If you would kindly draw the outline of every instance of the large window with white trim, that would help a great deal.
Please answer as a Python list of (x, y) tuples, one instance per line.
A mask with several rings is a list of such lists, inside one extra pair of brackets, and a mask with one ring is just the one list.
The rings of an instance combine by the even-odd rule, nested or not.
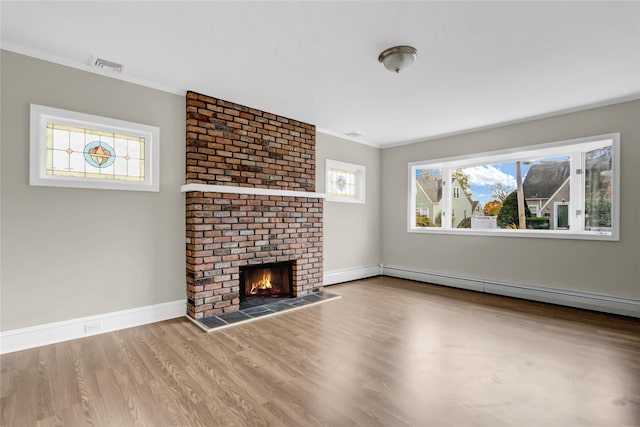
[(409, 163), (410, 178), (408, 232), (450, 233), (615, 240), (619, 240), (619, 134), (610, 134), (475, 155)]

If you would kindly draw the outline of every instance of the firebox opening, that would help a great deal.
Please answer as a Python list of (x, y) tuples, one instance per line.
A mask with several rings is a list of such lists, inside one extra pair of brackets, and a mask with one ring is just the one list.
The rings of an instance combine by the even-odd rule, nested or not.
[(285, 262), (240, 267), (240, 307), (241, 309), (274, 302), (278, 299), (289, 298), (293, 297), (292, 274), (292, 269), (293, 261)]

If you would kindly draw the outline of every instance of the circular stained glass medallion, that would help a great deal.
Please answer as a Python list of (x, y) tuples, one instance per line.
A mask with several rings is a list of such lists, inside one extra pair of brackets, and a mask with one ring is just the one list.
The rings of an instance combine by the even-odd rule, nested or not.
[(338, 190), (341, 191), (345, 191), (346, 187), (346, 181), (345, 177), (341, 176), (338, 176), (336, 180), (336, 185)]
[(90, 165), (99, 168), (105, 168), (113, 164), (115, 160), (115, 152), (114, 148), (105, 142), (93, 141), (84, 146), (84, 158)]

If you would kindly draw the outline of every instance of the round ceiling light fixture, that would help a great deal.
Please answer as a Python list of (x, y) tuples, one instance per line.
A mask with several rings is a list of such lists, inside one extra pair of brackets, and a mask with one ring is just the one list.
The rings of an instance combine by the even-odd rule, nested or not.
[(387, 70), (398, 73), (412, 64), (415, 60), (417, 56), (417, 51), (414, 47), (408, 46), (396, 46), (385, 50), (379, 55), (378, 60)]

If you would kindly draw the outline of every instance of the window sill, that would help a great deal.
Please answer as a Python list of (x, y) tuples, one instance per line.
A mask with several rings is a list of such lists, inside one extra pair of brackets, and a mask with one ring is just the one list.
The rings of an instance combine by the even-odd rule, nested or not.
[(607, 233), (603, 232), (579, 232), (566, 230), (547, 231), (549, 230), (529, 230), (523, 231), (519, 230), (499, 229), (487, 230), (475, 229), (450, 229), (428, 228), (412, 228), (408, 227), (407, 233), (426, 234), (459, 235), (502, 237), (535, 238), (562, 239), (577, 240), (612, 241), (620, 241), (619, 237), (615, 231)]
[(327, 203), (328, 202), (348, 203), (355, 204), (365, 204), (365, 201), (361, 199), (351, 198), (344, 198), (328, 196), (328, 194), (325, 199)]

